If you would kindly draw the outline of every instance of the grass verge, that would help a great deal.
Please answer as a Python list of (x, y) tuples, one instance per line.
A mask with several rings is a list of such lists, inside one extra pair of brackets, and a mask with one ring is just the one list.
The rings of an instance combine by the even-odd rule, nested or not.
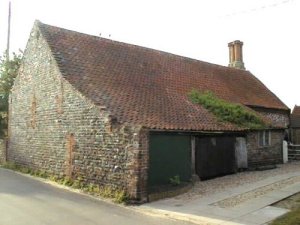
[(300, 225), (300, 208), (297, 208), (286, 214), (280, 217), (271, 223), (270, 225)]
[(276, 207), (283, 208), (291, 210), (290, 212), (280, 217), (272, 222), (271, 225), (300, 225), (300, 193), (297, 193), (272, 205), (272, 206)]
[(129, 198), (124, 190), (117, 190), (113, 189), (110, 187), (105, 187), (95, 184), (91, 183), (87, 184), (84, 181), (82, 177), (77, 177), (76, 179), (72, 179), (66, 176), (60, 177), (56, 175), (50, 174), (43, 170), (34, 170), (26, 167), (20, 166), (10, 162), (8, 162), (1, 165), (0, 166), (1, 167), (12, 170), (38, 177), (50, 180), (59, 184), (83, 191), (85, 193), (90, 194), (94, 196), (98, 196), (111, 199), (116, 203), (124, 203), (128, 202)]

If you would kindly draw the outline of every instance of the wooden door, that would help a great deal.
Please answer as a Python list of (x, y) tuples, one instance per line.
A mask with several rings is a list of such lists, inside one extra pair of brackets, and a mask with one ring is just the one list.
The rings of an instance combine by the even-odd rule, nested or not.
[(200, 137), (196, 138), (196, 172), (201, 179), (206, 179), (228, 174), (236, 172), (235, 147), (235, 137), (227, 136), (221, 136), (219, 137)]

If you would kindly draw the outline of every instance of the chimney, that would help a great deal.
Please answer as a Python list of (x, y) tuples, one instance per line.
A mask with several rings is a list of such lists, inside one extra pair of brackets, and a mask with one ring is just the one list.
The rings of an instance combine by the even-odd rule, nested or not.
[(239, 69), (241, 69), (245, 70), (243, 59), (243, 55), (242, 50), (243, 42), (242, 42), (238, 40), (231, 42), (228, 44), (229, 50), (229, 65), (227, 66)]

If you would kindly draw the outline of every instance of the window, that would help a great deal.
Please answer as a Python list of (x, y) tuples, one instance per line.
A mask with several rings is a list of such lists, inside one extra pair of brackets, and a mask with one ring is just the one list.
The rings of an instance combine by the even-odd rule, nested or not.
[(264, 131), (260, 131), (258, 135), (259, 145), (260, 146), (267, 146), (271, 145), (271, 132), (268, 130)]

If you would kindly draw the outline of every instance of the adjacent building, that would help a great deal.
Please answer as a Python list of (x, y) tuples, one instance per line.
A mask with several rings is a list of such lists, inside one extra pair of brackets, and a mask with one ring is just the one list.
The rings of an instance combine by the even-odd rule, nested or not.
[(291, 117), (290, 125), (291, 137), (291, 143), (296, 145), (300, 145), (300, 106), (295, 105), (295, 106), (292, 112)]

